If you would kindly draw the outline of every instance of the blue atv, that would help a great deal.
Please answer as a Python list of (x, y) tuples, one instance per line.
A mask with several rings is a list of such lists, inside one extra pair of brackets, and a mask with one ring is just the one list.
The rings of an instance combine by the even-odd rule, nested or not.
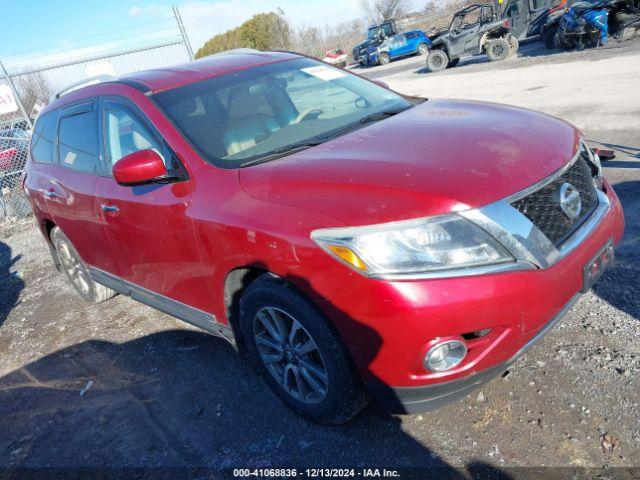
[[(545, 28), (548, 33), (557, 28), (553, 42), (556, 47), (562, 49), (581, 49), (590, 46), (606, 45), (611, 37), (623, 39), (640, 31), (640, 0), (589, 0), (573, 2), (570, 8), (567, 8), (559, 19), (550, 17)], [(545, 41), (549, 39), (545, 35)]]
[(557, 47), (563, 49), (569, 49), (574, 48), (578, 50), (582, 50), (586, 47), (595, 47), (601, 45), (606, 45), (608, 41), (608, 12), (607, 7), (609, 2), (606, 0), (600, 1), (580, 1), (575, 3), (567, 10), (560, 20), (559, 27), (555, 37)]
[(367, 51), (362, 63), (367, 66), (374, 65), (384, 65), (397, 58), (415, 54), (420, 55), (427, 55), (431, 46), (431, 42), (424, 32), (417, 30), (397, 34), (392, 36), (386, 37), (380, 45), (370, 45), (367, 49)]

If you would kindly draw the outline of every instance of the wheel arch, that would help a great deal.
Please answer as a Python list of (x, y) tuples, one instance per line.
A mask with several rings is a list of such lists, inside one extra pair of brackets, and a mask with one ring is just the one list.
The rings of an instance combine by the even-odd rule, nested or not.
[(509, 30), (503, 27), (499, 27), (485, 32), (481, 38), (480, 43), (480, 52), (483, 53), (486, 49), (487, 44), (492, 40), (504, 37), (509, 34)]
[(54, 221), (48, 218), (42, 219), (41, 226), (42, 232), (44, 236), (50, 251), (51, 256), (55, 267), (59, 272), (63, 273), (61, 262), (56, 249), (51, 238), (51, 234), (54, 228), (58, 227), (57, 226)]
[(239, 307), (242, 294), (250, 284), (263, 275), (271, 272), (261, 267), (248, 265), (246, 266), (238, 267), (231, 270), (225, 275), (223, 290), (223, 298), (226, 318), (233, 331), (236, 341), (241, 342), (241, 330), (239, 324)]

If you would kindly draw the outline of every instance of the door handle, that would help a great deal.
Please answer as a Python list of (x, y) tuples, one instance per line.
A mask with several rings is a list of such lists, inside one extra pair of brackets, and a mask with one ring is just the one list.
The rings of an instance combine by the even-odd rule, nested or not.
[(118, 213), (119, 211), (119, 207), (115, 206), (117, 205), (107, 204), (101, 204), (100, 207), (103, 212), (112, 213)]
[(47, 198), (58, 198), (59, 196), (58, 192), (47, 190), (44, 191), (44, 196)]

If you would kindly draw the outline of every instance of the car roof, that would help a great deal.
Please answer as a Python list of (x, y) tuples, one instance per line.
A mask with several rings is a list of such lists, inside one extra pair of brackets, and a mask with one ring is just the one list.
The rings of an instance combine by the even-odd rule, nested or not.
[(105, 82), (90, 84), (76, 89), (52, 102), (44, 108), (41, 114), (59, 108), (70, 102), (63, 99), (73, 100), (90, 95), (99, 95), (104, 84), (123, 84), (135, 87), (146, 94), (156, 93), (184, 85), (254, 67), (304, 57), (292, 52), (265, 52), (249, 49), (237, 49), (205, 57), (191, 62), (128, 74)]
[(289, 52), (264, 52), (248, 49), (238, 49), (210, 56), (184, 64), (137, 72), (121, 77), (120, 81), (127, 83), (134, 82), (145, 86), (154, 93), (183, 85), (253, 67), (301, 57), (300, 55)]

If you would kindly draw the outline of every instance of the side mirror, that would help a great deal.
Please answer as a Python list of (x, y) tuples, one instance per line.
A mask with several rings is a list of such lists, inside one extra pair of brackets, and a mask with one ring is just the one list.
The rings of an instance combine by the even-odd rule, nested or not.
[(374, 83), (386, 89), (390, 89), (389, 84), (381, 80), (373, 80)]
[(158, 153), (151, 149), (146, 149), (135, 152), (125, 156), (116, 162), (113, 167), (113, 176), (117, 183), (124, 186), (131, 186), (147, 184), (163, 180), (167, 178), (167, 170), (162, 159)]

